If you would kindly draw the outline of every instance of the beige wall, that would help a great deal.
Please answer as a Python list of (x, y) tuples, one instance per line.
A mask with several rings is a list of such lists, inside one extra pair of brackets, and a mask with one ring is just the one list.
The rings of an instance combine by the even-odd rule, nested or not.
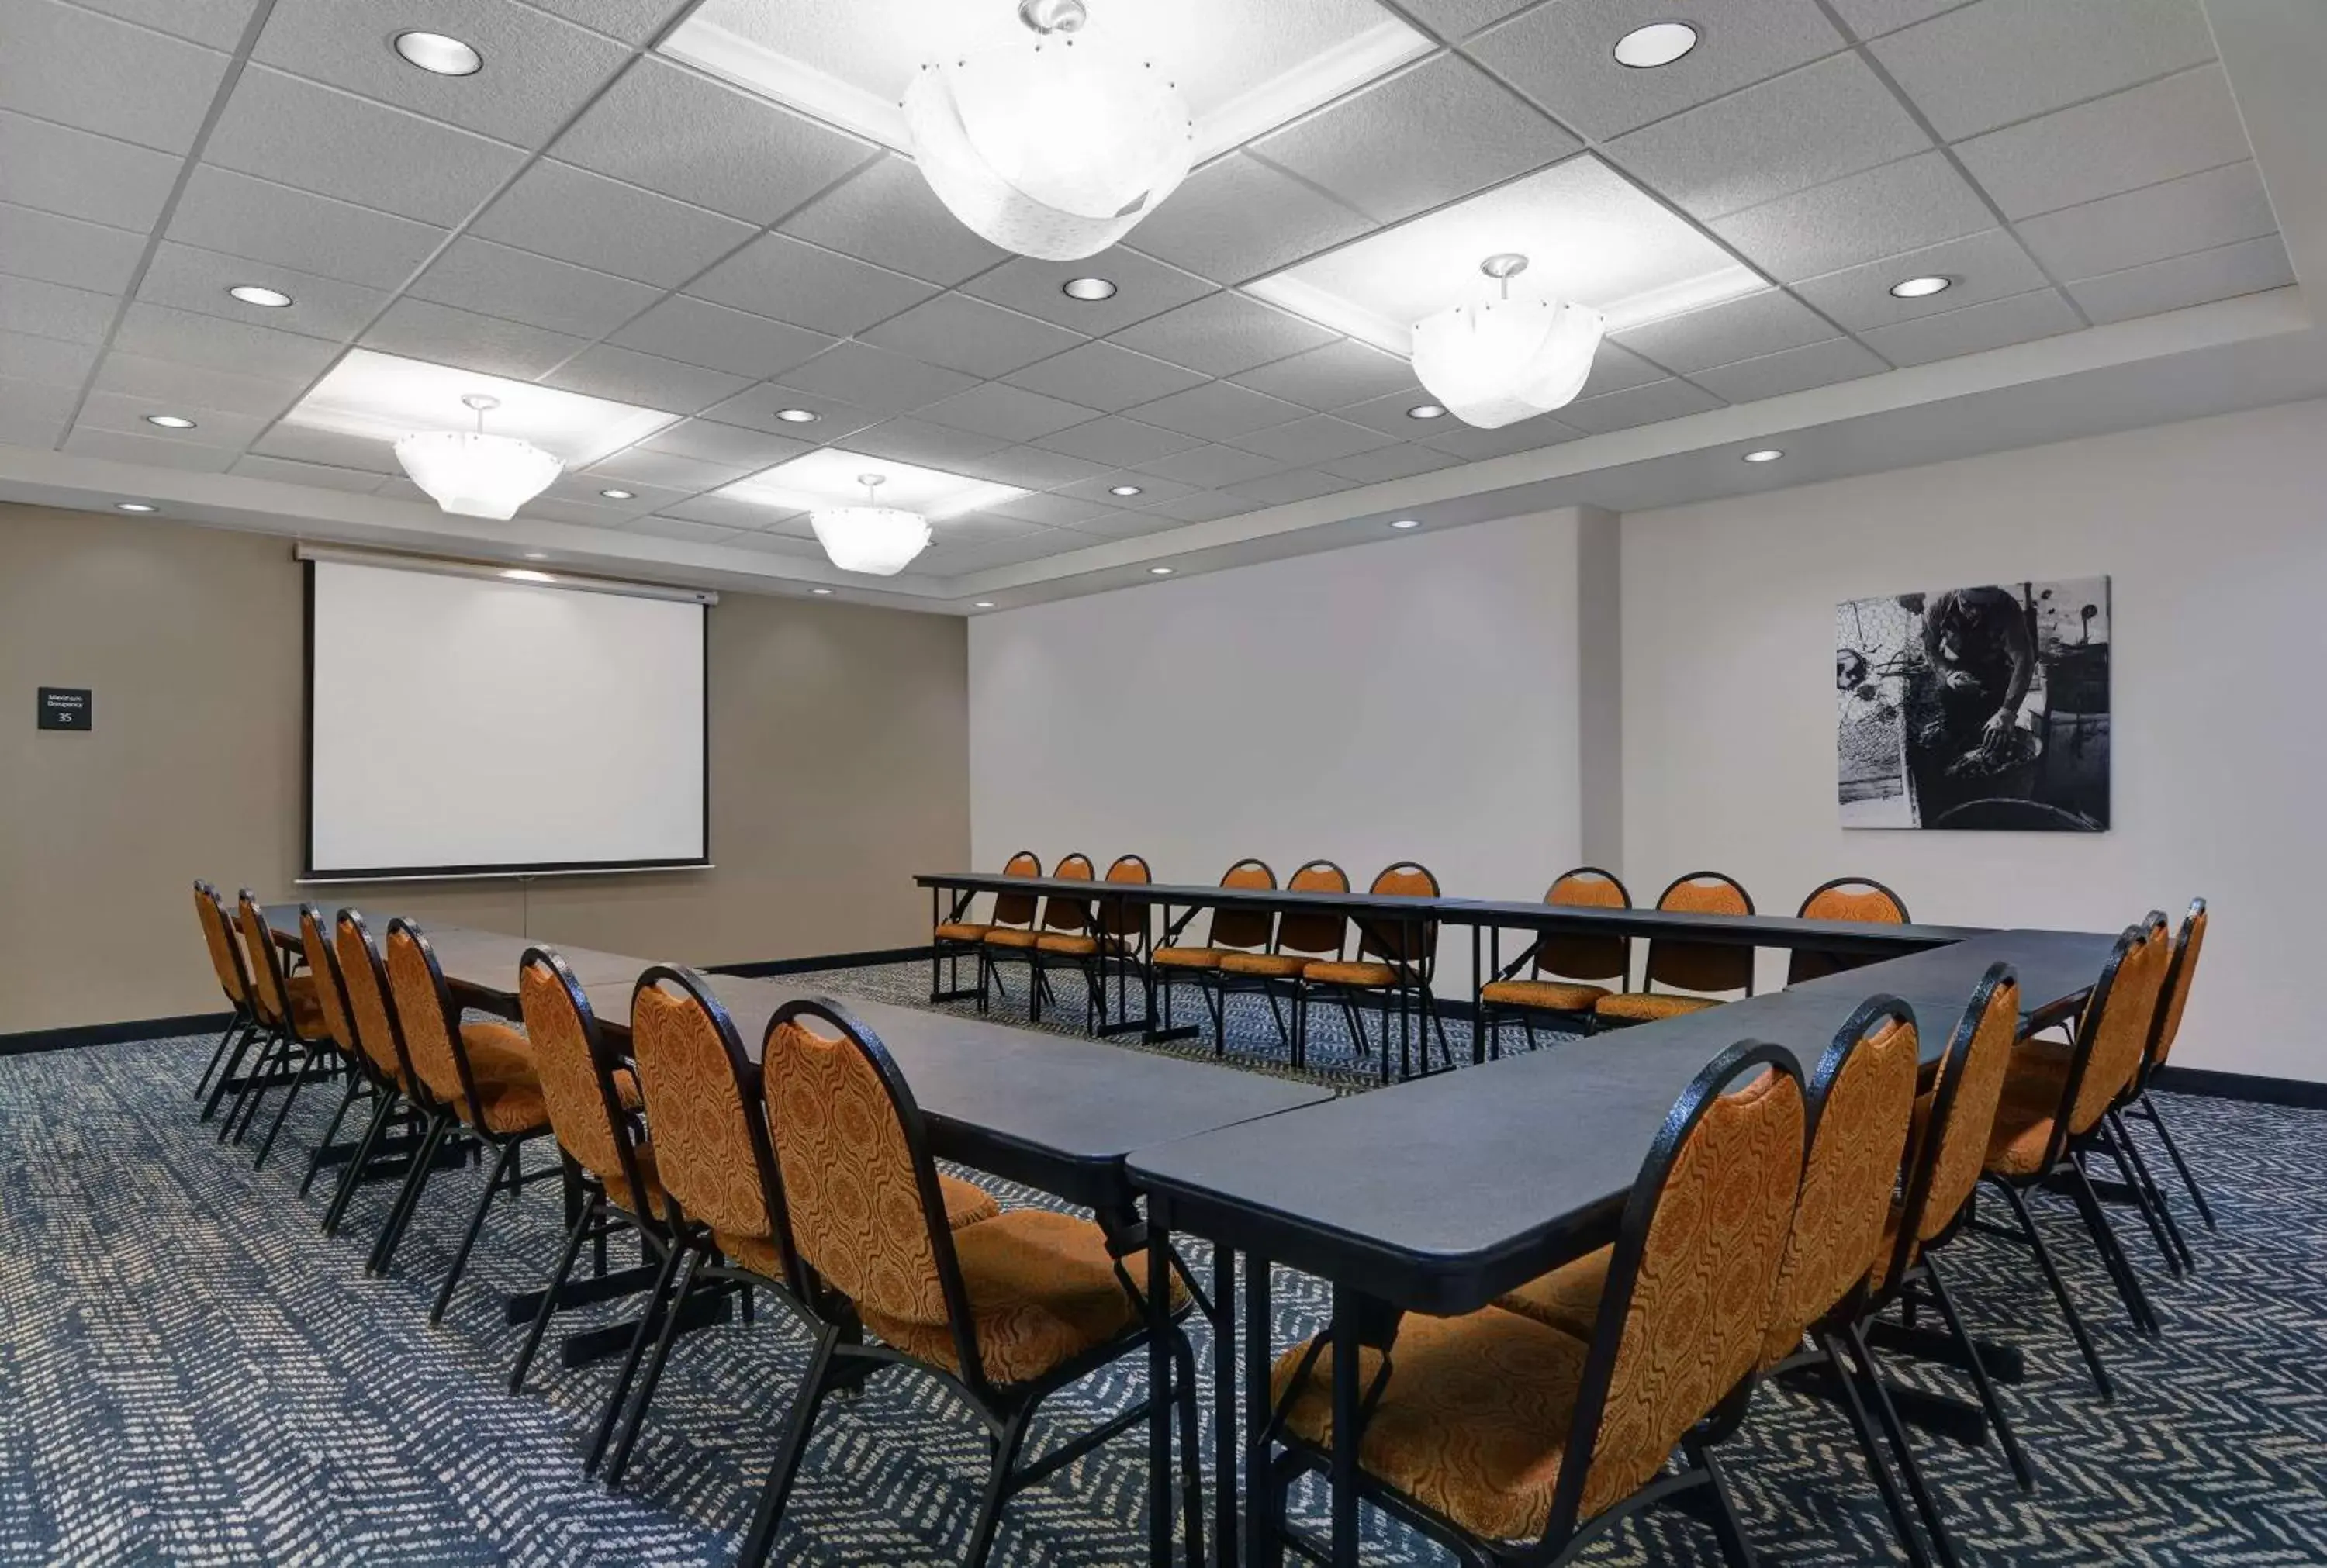
[[(294, 897), (302, 818), (302, 582), (288, 540), (149, 520), (0, 505), (0, 661), (12, 714), (0, 721), (0, 1033), (210, 1011), (222, 1005), (198, 939), (187, 890), (193, 878)], [(969, 845), (966, 634), (958, 619), (729, 593), (709, 615), (713, 869), (703, 873), (306, 890), (327, 908), (344, 903), (704, 965), (911, 945), (927, 939), (926, 899), (911, 873), (966, 862)], [(33, 688), (43, 685), (93, 688), (94, 733), (35, 732)]]

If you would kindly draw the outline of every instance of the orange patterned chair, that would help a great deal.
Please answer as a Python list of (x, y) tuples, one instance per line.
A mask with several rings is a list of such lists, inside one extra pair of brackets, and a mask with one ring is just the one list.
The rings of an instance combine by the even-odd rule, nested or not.
[[(1387, 1354), (1367, 1349), (1359, 1373), (1370, 1408), (1359, 1441), (1360, 1496), (1472, 1562), (1565, 1563), (1628, 1516), (1698, 1489), (1731, 1562), (1752, 1561), (1710, 1445), (1736, 1423), (1761, 1366), (1803, 1168), (1804, 1109), (1797, 1063), (1781, 1047), (1738, 1044), (1702, 1069), (1677, 1101), (1649, 1152), (1624, 1210), (1589, 1334), (1583, 1339), (1496, 1304), (1457, 1318), (1404, 1317)], [(1330, 1471), (1332, 1358), (1324, 1336), (1279, 1359), (1272, 1383), (1285, 1451), (1268, 1469), (1262, 1527), (1285, 1536), (1285, 1496), (1298, 1473)], [(1666, 1470), (1677, 1446), (1685, 1466)]]
[[(1257, 994), (1266, 998), (1280, 1037), (1295, 1064), (1305, 1059), (1305, 1016), (1302, 1010), (1301, 975), (1312, 960), (1342, 958), (1347, 942), (1347, 915), (1340, 910), (1285, 909), (1277, 913), (1275, 931), (1265, 951), (1224, 950), (1213, 973), (1216, 1024), (1224, 1022), (1226, 996), (1237, 994)], [(1285, 885), (1288, 891), (1346, 893), (1350, 890), (1347, 873), (1332, 862), (1316, 859), (1299, 867)], [(1289, 1003), (1293, 1021), (1288, 1028), (1285, 1003)]]
[[(1911, 923), (1904, 901), (1884, 884), (1866, 878), (1843, 877), (1821, 884), (1807, 896), (1799, 910), (1797, 918), (1900, 925)], [(1795, 947), (1790, 954), (1788, 981), (1790, 985), (1860, 967), (1879, 958)]]
[[(1051, 895), (1041, 898), (1039, 913), (1022, 927), (999, 921), (1000, 901), (997, 898), (997, 922), (988, 929), (982, 944), (985, 969), (999, 986), (1001, 969), (1005, 963), (1023, 963), (1028, 973), (1028, 1021), (1039, 1022), (1047, 984), (1036, 955), (1042, 937), (1049, 933), (1086, 934), (1091, 909), (1087, 901)], [(1096, 875), (1090, 857), (1073, 852), (1061, 859), (1051, 872), (1052, 878), (1088, 882)]]
[[(2122, 1101), (2120, 1120), (2138, 1116), (2153, 1128), (2209, 1231), (2218, 1228), (2209, 1204), (2165, 1123), (2151, 1092), (2154, 1077), (2166, 1064), (2176, 1038), (2204, 939), (2208, 918), (2206, 901), (2193, 899), (2177, 932), (2156, 1025), (2131, 1093)], [(2156, 1190), (2144, 1169), (2142, 1179), (2187, 1262), (2192, 1261), (2160, 1191)], [(2118, 1134), (2136, 1166), (2143, 1162), (2127, 1127)]]
[[(304, 1197), (327, 1158), (346, 1152), (332, 1143), (358, 1097), (377, 1096), (378, 1089), (357, 1035), (336, 954), (325, 932), (324, 918), (317, 905), (304, 903), (300, 912), (301, 950), (314, 988), (323, 1022), (322, 1039), (336, 1059), (333, 1065), (345, 1079), (341, 1097), (312, 1155), (299, 1190)], [(270, 1146), (289, 1107), (287, 1098), (266, 1141)], [(266, 1145), (262, 1145), (258, 1162), (264, 1163)]]
[[(335, 920), (333, 945), (351, 1028), (379, 1093), (370, 1122), (342, 1176), (322, 1223), (325, 1236), (336, 1236), (358, 1188), (367, 1178), (371, 1161), (387, 1151), (387, 1129), (400, 1116), (409, 1125), (408, 1156), (425, 1140), (426, 1123), (435, 1107), (424, 1085), (411, 1068), (379, 949), (360, 911), (343, 907)], [(401, 1205), (401, 1194), (390, 1211), (390, 1218)], [(412, 1181), (414, 1171), (407, 1169), (406, 1183)]]
[[(1717, 1005), (1728, 997), (1657, 991), (1660, 985), (1685, 993), (1736, 993), (1752, 995), (1754, 975), (1753, 947), (1653, 937), (1648, 942), (1641, 990), (1603, 997), (1594, 1005), (1597, 1023), (1622, 1025), (1652, 1022)], [(1660, 895), (1656, 907), (1661, 910), (1736, 916), (1754, 913), (1752, 899), (1736, 881), (1716, 872), (1696, 872), (1677, 879)]]
[[(793, 1479), (825, 1395), (884, 1364), (913, 1367), (943, 1381), (980, 1417), (994, 1442), (993, 1467), (966, 1560), (974, 1568), (986, 1563), (1004, 1502), (1094, 1445), (1145, 1421), (1145, 1402), (1029, 1468), (1017, 1463), (1032, 1417), (1051, 1393), (1145, 1350), (1149, 1335), (1145, 1309), (1096, 1222), (1033, 1207), (961, 1225), (910, 1088), (878, 1038), (833, 1003), (794, 1001), (775, 1013), (763, 1044), (764, 1093), (795, 1255), (855, 1313), (820, 1326), (807, 1386), (795, 1399), (739, 1563), (757, 1568), (772, 1546)], [(1192, 1479), (1197, 1467), (1192, 1358), (1175, 1328), (1173, 1346), (1183, 1462)], [(854, 1332), (859, 1324), (883, 1342), (867, 1345)], [(1174, 1308), (1187, 1304), (1174, 1281)]]
[(215, 887), (199, 879), (193, 884), (194, 904), (213, 971), (230, 1006), (231, 1017), (196, 1087), (194, 1097), (205, 1102), (201, 1119), (207, 1121), (221, 1099), (235, 1067), (238, 1065), (257, 1024), (250, 1000), (250, 983), (235, 931)]
[[(1313, 960), (1303, 966), (1297, 1012), (1304, 1023), (1299, 1032), (1305, 1058), (1305, 1022), (1310, 996), (1321, 993), (1339, 1002), (1358, 1054), (1368, 1054), (1367, 1038), (1356, 1001), (1360, 995), (1376, 997), (1382, 1031), (1381, 1079), (1388, 1082), (1393, 1002), (1412, 994), (1421, 1004), (1417, 1022), (1425, 1072), (1428, 1071), (1428, 1031), (1435, 1024), (1444, 1065), (1453, 1065), (1432, 985), (1439, 928), (1435, 919), (1412, 928), (1362, 915), (1356, 917), (1360, 938), (1356, 957)], [(1417, 863), (1401, 861), (1383, 869), (1369, 886), (1369, 895), (1435, 899), (1441, 891), (1434, 873)], [(1409, 1042), (1401, 1030), (1399, 1077), (1410, 1076)]]
[[(1098, 898), (1081, 910), (1079, 929), (1073, 922), (1077, 915), (1072, 906), (1061, 917), (1058, 900), (1052, 899), (1032, 957), (1038, 979), (1053, 968), (1074, 968), (1085, 981), (1086, 1032), (1096, 1034), (1107, 1009), (1107, 978), (1111, 968), (1126, 990), (1135, 964), (1144, 970), (1150, 935), (1151, 903), (1127, 895)], [(1148, 885), (1153, 880), (1147, 862), (1135, 854), (1118, 856), (1101, 879), (1105, 885), (1117, 889)], [(1050, 994), (1046, 979), (1036, 987), (1039, 995)]]
[[(1625, 937), (1546, 932), (1525, 952), (1479, 989), (1476, 1026), (1492, 1056), (1500, 1057), (1501, 1025), (1511, 1021), (1521, 1022), (1530, 1050), (1536, 1047), (1535, 1019), (1547, 1015), (1571, 1026), (1593, 1027), (1595, 1005), (1601, 999), (1624, 988), (1629, 974), (1629, 942)], [(1611, 873), (1589, 866), (1572, 869), (1556, 879), (1543, 898), (1547, 906), (1630, 910), (1630, 895), (1621, 882)], [(1528, 978), (1517, 977), (1532, 965)]]
[[(329, 1059), (324, 1042), (325, 1023), (313, 975), (290, 974), (283, 951), (254, 894), (248, 888), (239, 892), (238, 915), (253, 1013), (264, 1036), (257, 1065), (242, 1082), (235, 1104), (220, 1128), (219, 1141), (241, 1143), (254, 1123), (268, 1089), (278, 1086), (286, 1088), (285, 1108), (314, 1074), (316, 1064)], [(259, 1164), (272, 1142), (271, 1136), (263, 1143)]]
[[(1205, 942), (1201, 946), (1171, 945), (1169, 939), (1154, 950), (1150, 966), (1160, 1001), (1164, 1028), (1172, 1029), (1173, 985), (1182, 977), (1192, 979), (1201, 990), (1213, 1022), (1216, 1055), (1225, 1052), (1225, 1031), (1221, 993), (1215, 983), (1221, 962), (1229, 952), (1266, 953), (1269, 948), (1275, 924), (1275, 912), (1264, 909), (1224, 907), (1212, 910)], [(1220, 888), (1273, 891), (1277, 885), (1274, 872), (1264, 861), (1248, 857), (1233, 863), (1219, 881)]]
[[(985, 937), (998, 928), (1033, 926), (1038, 902), (1033, 894), (998, 893), (994, 898), (991, 919), (982, 922), (963, 919), (973, 898), (966, 896), (958, 901), (952, 913), (933, 926), (931, 1003), (958, 998), (964, 993), (958, 985), (958, 966), (960, 957), (970, 957), (977, 966), (977, 995), (981, 1012), (985, 1009), (986, 969), (984, 947)], [(1001, 874), (1005, 876), (1038, 878), (1043, 873), (1040, 858), (1029, 851), (1020, 851), (1009, 857)], [(939, 979), (943, 965), (945, 980)]]

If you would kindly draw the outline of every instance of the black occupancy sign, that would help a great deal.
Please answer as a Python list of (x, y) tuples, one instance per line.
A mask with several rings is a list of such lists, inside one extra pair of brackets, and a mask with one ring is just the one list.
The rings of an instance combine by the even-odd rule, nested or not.
[(38, 728), (42, 730), (89, 731), (92, 724), (91, 690), (88, 688), (65, 688), (42, 686), (38, 689)]

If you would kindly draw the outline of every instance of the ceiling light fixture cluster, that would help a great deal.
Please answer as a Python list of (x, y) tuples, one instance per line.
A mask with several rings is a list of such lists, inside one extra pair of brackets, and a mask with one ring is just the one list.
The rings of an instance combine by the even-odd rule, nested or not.
[(894, 575), (924, 550), (932, 538), (928, 520), (919, 513), (880, 505), (877, 491), (887, 477), (879, 473), (859, 474), (857, 481), (866, 487), (868, 499), (865, 505), (819, 509), (811, 513), (812, 529), (832, 564), (842, 570), (883, 576)]
[(1479, 270), (1499, 285), (1496, 296), (1459, 304), (1417, 322), (1413, 331), (1413, 367), (1418, 378), (1442, 406), (1475, 428), (1492, 429), (1556, 409), (1575, 398), (1588, 377), (1605, 327), (1601, 312), (1579, 303), (1529, 293), (1513, 297), (1509, 283), (1529, 265), (1525, 255), (1507, 253), (1488, 257)]
[(433, 431), (410, 433), (395, 442), (394, 453), (411, 479), (447, 513), (504, 521), (556, 480), (565, 466), (560, 459), (519, 439), (484, 433), (484, 414), (500, 406), (498, 398), (483, 394), (468, 394), (460, 401), (476, 415), (476, 431)]

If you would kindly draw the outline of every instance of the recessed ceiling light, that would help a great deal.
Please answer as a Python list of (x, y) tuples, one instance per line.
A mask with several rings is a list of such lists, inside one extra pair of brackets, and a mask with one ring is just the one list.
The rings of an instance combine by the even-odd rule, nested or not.
[(1173, 574), (1174, 569), (1169, 566), (1159, 565), (1152, 566), (1148, 569), (1150, 574), (1157, 576), (1167, 576)]
[(182, 415), (149, 415), (143, 417), (145, 422), (162, 428), (173, 430), (192, 429), (196, 427), (196, 421)]
[(1118, 292), (1117, 285), (1110, 280), (1096, 276), (1082, 276), (1070, 279), (1061, 285), (1061, 292), (1078, 301), (1095, 303), (1111, 298)]
[(1905, 299), (1917, 299), (1937, 294), (1953, 286), (1954, 280), (1947, 276), (1934, 275), (1910, 278), (1892, 286), (1888, 292), (1895, 297)]
[(556, 580), (548, 574), (530, 569), (504, 569), (500, 574), (505, 579), (533, 583), (548, 583)]
[(529, 551), (523, 553), (524, 559), (537, 561), (547, 559), (547, 553)]
[(142, 514), (157, 512), (158, 508), (153, 504), (130, 501), (116, 502), (116, 509), (124, 512)]
[(1426, 403), (1409, 408), (1406, 412), (1406, 417), (1418, 420), (1433, 420), (1444, 416), (1447, 411), (1443, 406)]
[(995, 602), (979, 601), (973, 607), (983, 610), (990, 610), (995, 607)]
[(1635, 69), (1652, 69), (1669, 64), (1689, 54), (1700, 41), (1696, 28), (1682, 22), (1663, 22), (1642, 26), (1623, 35), (1615, 45), (1614, 56), (1620, 64)]
[(259, 285), (235, 285), (229, 290), (230, 297), (245, 303), (266, 308), (285, 308), (294, 304), (293, 297), (280, 291)]
[(1416, 518), (1399, 518), (1389, 523), (1390, 527), (1397, 530), (1410, 530), (1420, 527), (1420, 520)]
[(796, 407), (788, 407), (777, 411), (776, 417), (787, 423), (802, 424), (818, 421), (820, 416), (812, 410)]
[(431, 73), (451, 77), (464, 77), (475, 74), (481, 70), (482, 59), (476, 50), (465, 42), (445, 35), (421, 31), (409, 31), (397, 34), (393, 42), (396, 52), (407, 62)]
[(1770, 448), (1750, 451), (1743, 454), (1743, 460), (1751, 463), (1764, 463), (1776, 461), (1785, 455), (1781, 449)]
[(818, 596), (829, 596), (834, 591), (827, 587), (817, 587), (810, 590), (812, 594)]
[(1131, 497), (1143, 493), (1142, 487), (1131, 484), (1123, 484), (1110, 487), (1110, 494), (1118, 497)]
[(599, 493), (603, 498), (619, 501), (635, 499), (635, 493), (623, 489), (609, 488), (601, 490)]

